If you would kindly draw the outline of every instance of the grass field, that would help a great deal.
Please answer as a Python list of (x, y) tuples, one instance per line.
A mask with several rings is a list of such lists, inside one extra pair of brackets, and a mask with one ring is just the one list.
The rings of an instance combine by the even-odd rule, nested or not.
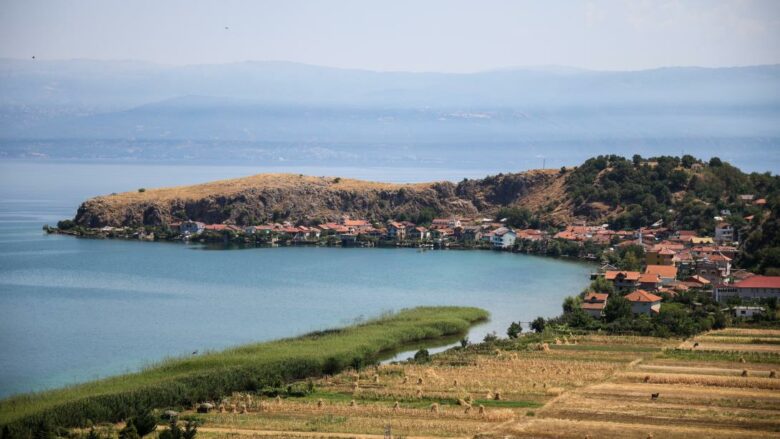
[(119, 421), (130, 415), (138, 408), (152, 406), (156, 408), (186, 406), (203, 401), (215, 399), (235, 391), (255, 390), (268, 386), (282, 386), (296, 379), (335, 373), (345, 368), (374, 363), (381, 355), (417, 341), (457, 334), (464, 334), (471, 325), (488, 317), (486, 312), (476, 308), (446, 307), (426, 307), (406, 310), (351, 327), (306, 335), (301, 337), (245, 346), (205, 355), (170, 360), (138, 372), (53, 391), (13, 397), (0, 402), (0, 425), (10, 424), (14, 426), (32, 425), (45, 415), (54, 425), (81, 426), (90, 421)]

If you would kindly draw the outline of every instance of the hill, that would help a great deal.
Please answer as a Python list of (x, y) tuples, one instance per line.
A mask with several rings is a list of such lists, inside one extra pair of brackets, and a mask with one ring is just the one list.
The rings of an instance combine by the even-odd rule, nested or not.
[[(306, 224), (339, 219), (343, 214), (380, 222), (390, 219), (416, 219), (424, 212), (438, 216), (484, 216), (507, 215), (506, 208), (521, 212), (517, 226), (554, 227), (574, 222), (609, 223), (615, 229), (634, 229), (658, 223), (678, 229), (689, 229), (710, 235), (715, 225), (716, 217), (721, 217), (747, 233), (772, 218), (780, 197), (780, 179), (770, 174), (745, 173), (716, 157), (705, 163), (691, 156), (643, 158), (637, 155), (630, 159), (614, 155), (595, 157), (572, 169), (530, 171), (489, 176), (482, 179), (465, 179), (459, 183), (439, 182), (412, 184), (389, 184), (331, 177), (312, 177), (288, 174), (267, 174), (184, 187), (154, 189), (97, 197), (82, 204), (74, 221), (86, 227), (159, 225), (187, 219), (213, 223), (229, 223), (244, 225), (283, 220)], [(753, 203), (759, 199), (766, 199), (766, 205)], [(754, 241), (772, 239), (754, 236)], [(753, 199), (745, 201), (741, 195), (749, 195)]]

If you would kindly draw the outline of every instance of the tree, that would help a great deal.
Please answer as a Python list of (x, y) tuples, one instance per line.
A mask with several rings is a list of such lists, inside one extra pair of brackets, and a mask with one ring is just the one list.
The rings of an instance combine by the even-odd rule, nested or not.
[(574, 310), (579, 309), (580, 301), (579, 297), (570, 296), (565, 298), (562, 306), (564, 314), (568, 314), (574, 312)]
[(197, 426), (195, 422), (193, 421), (187, 421), (185, 425), (185, 429), (182, 433), (182, 439), (194, 439), (197, 433)]
[(430, 355), (428, 350), (426, 349), (421, 349), (415, 353), (414, 358), (414, 362), (417, 363), (426, 363), (430, 362)]
[(182, 439), (182, 429), (178, 425), (177, 420), (175, 417), (170, 420), (169, 428), (163, 431), (159, 434), (158, 439)]
[(139, 437), (142, 437), (156, 430), (157, 424), (157, 420), (148, 409), (130, 420), (132, 422), (136, 429)]
[(628, 300), (621, 296), (616, 294), (613, 294), (608, 298), (607, 303), (604, 309), (605, 318), (607, 322), (612, 322), (624, 318), (628, 318), (632, 316), (631, 304)]
[(721, 167), (723, 164), (722, 160), (720, 158), (716, 157), (712, 157), (709, 162), (709, 166), (712, 167)]
[(693, 165), (697, 163), (697, 159), (694, 157), (690, 155), (683, 155), (681, 159), (681, 163), (684, 168), (688, 168), (689, 169), (693, 167)]
[(507, 334), (510, 339), (516, 339), (522, 331), (522, 326), (520, 322), (512, 322), (509, 327), (507, 331)]
[(544, 331), (546, 323), (544, 318), (540, 316), (533, 320), (530, 325), (531, 329), (535, 331), (536, 333), (540, 333)]
[(139, 439), (140, 437), (132, 419), (129, 419), (125, 427), (119, 432), (119, 439)]

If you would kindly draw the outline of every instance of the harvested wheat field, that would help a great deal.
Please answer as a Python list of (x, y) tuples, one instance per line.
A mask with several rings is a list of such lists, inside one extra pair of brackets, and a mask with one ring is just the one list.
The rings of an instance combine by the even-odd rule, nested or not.
[(767, 438), (780, 436), (780, 379), (776, 378), (780, 353), (773, 349), (777, 347), (777, 330), (733, 329), (714, 331), (669, 348), (621, 368), (604, 380), (568, 390), (535, 412), (535, 416), (505, 424), (481, 437), (546, 438), (683, 438), (695, 436), (702, 438)]
[[(445, 437), (516, 438), (682, 438), (694, 436), (705, 438), (767, 438), (780, 436), (780, 381), (775, 372), (780, 364), (780, 354), (761, 348), (775, 345), (775, 331), (729, 329), (727, 333), (713, 332), (685, 342), (646, 337), (596, 335), (528, 337), (454, 349), (432, 357), (432, 361), (422, 364), (408, 363), (380, 365), (357, 371), (353, 370), (296, 385), (310, 389), (295, 396), (234, 395), (216, 404), (216, 411), (206, 414), (187, 414), (200, 420), (205, 438), (247, 437), (331, 437), (382, 438), (389, 427), (392, 437), (423, 438)], [(699, 350), (704, 344), (754, 346), (755, 350)]]

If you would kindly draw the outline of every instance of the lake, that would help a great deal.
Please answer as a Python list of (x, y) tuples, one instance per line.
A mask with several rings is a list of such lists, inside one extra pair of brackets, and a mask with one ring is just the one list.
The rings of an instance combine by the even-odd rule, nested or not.
[[(40, 226), (73, 216), (79, 203), (90, 196), (142, 187), (193, 183), (271, 171), (267, 168), (188, 166), (57, 164), (0, 162), (0, 392), (0, 396), (61, 386), (134, 370), (169, 357), (290, 336), (350, 323), (391, 310), (422, 305), (475, 305), (491, 311), (492, 321), (473, 329), (468, 336), (476, 341), (492, 330), (502, 335), (511, 321), (558, 315), (563, 297), (580, 292), (587, 284), (591, 266), (577, 262), (489, 251), (418, 251), (414, 249), (379, 249), (295, 247), (216, 250), (197, 245), (110, 240), (92, 240), (44, 234)], [(423, 181), (435, 178), (458, 180), (480, 171), (367, 168), (305, 168), (298, 171), (315, 175), (336, 175), (390, 181)]]

